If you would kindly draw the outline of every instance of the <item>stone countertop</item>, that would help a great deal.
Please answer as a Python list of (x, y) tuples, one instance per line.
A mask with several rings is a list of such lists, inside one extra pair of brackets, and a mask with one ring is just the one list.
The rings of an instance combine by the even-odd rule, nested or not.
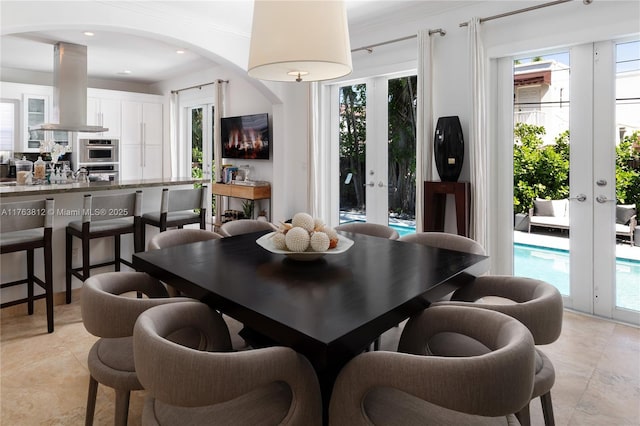
[(100, 181), (85, 183), (72, 183), (58, 184), (36, 185), (4, 185), (0, 184), (0, 198), (35, 195), (43, 195), (67, 193), (80, 192), (90, 192), (110, 190), (163, 186), (182, 185), (198, 183), (209, 183), (209, 180), (196, 179), (189, 177), (183, 178), (169, 178), (114, 181)]

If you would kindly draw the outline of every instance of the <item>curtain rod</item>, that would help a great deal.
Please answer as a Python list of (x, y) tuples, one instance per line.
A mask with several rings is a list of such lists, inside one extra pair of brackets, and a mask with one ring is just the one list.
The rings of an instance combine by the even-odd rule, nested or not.
[[(373, 48), (385, 45), (403, 41), (415, 38), (417, 38), (417, 34), (391, 40), (370, 45), (357, 48), (351, 50), (352, 54), (354, 52), (365, 50), (371, 53), (373, 50)], [(441, 36), (446, 36), (446, 31), (440, 28), (439, 29), (429, 30), (429, 35), (438, 34)]]
[[(539, 9), (564, 3), (569, 2), (574, 0), (558, 0), (550, 2), (532, 6), (525, 8), (503, 13), (501, 14), (490, 16), (485, 18), (481, 18), (479, 22), (482, 23), (492, 20), (510, 16)], [(583, 4), (587, 5), (591, 4), (593, 0), (582, 0)], [(469, 25), (469, 22), (464, 22), (459, 24), (459, 27), (464, 27)]]
[(222, 80), (220, 79), (213, 82), (210, 82), (192, 86), (180, 89), (174, 90), (171, 91), (172, 94), (176, 94), (182, 91), (193, 89), (198, 88), (196, 89), (200, 89), (205, 86), (212, 85), (218, 83), (227, 83), (230, 81), (228, 80)]

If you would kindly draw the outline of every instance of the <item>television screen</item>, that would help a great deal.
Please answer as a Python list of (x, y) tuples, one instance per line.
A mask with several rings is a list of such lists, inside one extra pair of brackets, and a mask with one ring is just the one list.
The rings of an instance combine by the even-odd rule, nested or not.
[(268, 113), (257, 114), (232, 117), (221, 118), (222, 154), (223, 158), (232, 159), (269, 159), (269, 134)]

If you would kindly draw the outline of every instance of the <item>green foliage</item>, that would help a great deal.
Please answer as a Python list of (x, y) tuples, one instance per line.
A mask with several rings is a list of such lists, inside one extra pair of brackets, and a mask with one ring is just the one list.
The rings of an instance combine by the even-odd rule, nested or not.
[(624, 138), (616, 148), (616, 196), (619, 204), (635, 204), (640, 207), (640, 132), (637, 131), (632, 134)]
[(536, 198), (551, 199), (559, 199), (568, 197), (569, 193), (569, 132), (566, 131), (557, 137), (555, 145), (544, 145), (541, 136), (546, 133), (544, 127), (522, 123), (517, 123), (514, 130), (515, 139), (514, 150), (514, 213), (525, 213), (533, 206), (533, 202)]
[[(554, 145), (544, 145), (540, 136), (545, 134), (545, 127), (518, 123), (514, 130), (515, 139), (514, 150), (514, 213), (526, 213), (536, 198), (551, 199), (559, 199), (569, 197), (569, 131), (565, 131), (556, 137)], [(616, 148), (616, 195), (618, 204), (633, 204), (640, 205), (640, 131), (635, 132), (624, 138)]]

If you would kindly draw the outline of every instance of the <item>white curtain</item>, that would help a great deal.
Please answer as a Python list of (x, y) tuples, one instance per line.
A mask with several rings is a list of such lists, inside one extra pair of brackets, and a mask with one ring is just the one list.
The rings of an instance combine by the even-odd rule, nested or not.
[[(214, 108), (214, 136), (213, 134), (214, 142), (214, 169), (211, 178), (213, 182), (218, 182), (222, 167), (222, 152), (221, 129), (221, 119), (224, 115), (224, 110), (226, 86), (227, 82), (223, 80), (217, 80), (215, 84), (216, 90), (216, 96)], [(216, 216), (214, 219), (214, 223), (221, 223), (222, 209), (222, 196), (217, 196), (216, 201)]]
[(487, 176), (488, 164), (488, 150), (486, 110), (485, 71), (485, 57), (481, 34), (481, 26), (478, 18), (473, 18), (468, 24), (468, 39), (469, 51), (471, 104), (469, 137), (470, 173), (471, 177), (470, 236), (484, 247), (488, 249), (487, 214), (487, 208), (490, 204), (488, 200), (488, 180)]
[(179, 93), (171, 91), (169, 102), (169, 117), (170, 147), (170, 173), (171, 171), (170, 177), (175, 177), (180, 176), (179, 163), (179, 119)]
[(424, 180), (432, 180), (433, 146), (431, 140), (433, 132), (432, 87), (432, 42), (428, 29), (418, 31), (418, 63), (417, 86), (418, 93), (417, 102), (416, 145), (416, 198), (415, 202), (416, 232), (423, 232), (424, 194)]
[(321, 140), (320, 131), (320, 120), (319, 116), (321, 108), (319, 90), (319, 85), (317, 82), (309, 83), (308, 119), (308, 123), (309, 134), (308, 139), (309, 143), (308, 148), (308, 167), (309, 167), (307, 192), (308, 196), (308, 213), (313, 217), (322, 218), (324, 213), (319, 202), (321, 196), (319, 185), (320, 181), (319, 176), (322, 167), (319, 153)]

